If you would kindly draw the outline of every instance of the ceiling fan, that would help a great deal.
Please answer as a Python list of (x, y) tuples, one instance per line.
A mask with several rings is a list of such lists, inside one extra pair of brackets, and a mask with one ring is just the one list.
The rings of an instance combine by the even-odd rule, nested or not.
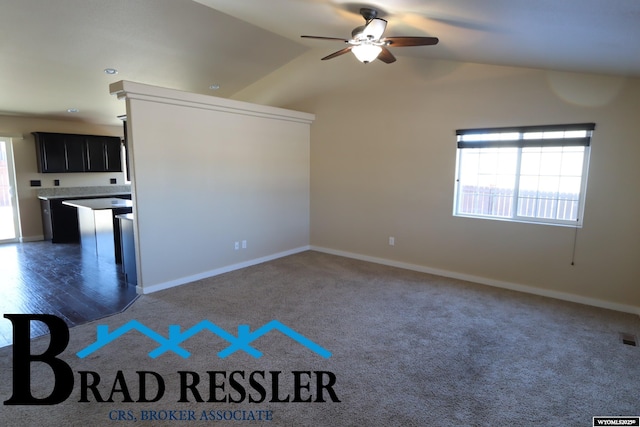
[(378, 59), (388, 64), (397, 60), (387, 47), (398, 47), (417, 46), (434, 45), (438, 43), (439, 39), (435, 37), (409, 37), (405, 36), (391, 37), (382, 37), (387, 25), (387, 21), (377, 17), (378, 13), (375, 9), (367, 8), (361, 8), (360, 13), (365, 20), (365, 25), (357, 27), (352, 31), (352, 38), (348, 40), (340, 38), (302, 35), (301, 37), (306, 38), (326, 40), (338, 40), (350, 45), (321, 59), (326, 60), (331, 59), (349, 52), (353, 53), (357, 59), (366, 64)]

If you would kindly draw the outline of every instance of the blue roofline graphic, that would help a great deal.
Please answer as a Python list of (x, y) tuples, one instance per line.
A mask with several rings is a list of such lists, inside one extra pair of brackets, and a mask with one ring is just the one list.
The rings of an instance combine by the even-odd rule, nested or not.
[(181, 343), (201, 332), (207, 330), (232, 344), (217, 353), (220, 358), (224, 358), (241, 349), (255, 358), (259, 358), (264, 354), (250, 345), (254, 341), (271, 331), (277, 330), (302, 345), (324, 358), (330, 358), (332, 353), (277, 320), (273, 320), (250, 333), (249, 325), (239, 325), (237, 337), (216, 325), (208, 320), (204, 320), (182, 332), (180, 325), (169, 325), (167, 338), (136, 320), (132, 320), (110, 333), (108, 325), (97, 325), (96, 330), (96, 341), (75, 354), (80, 358), (84, 358), (105, 346), (130, 331), (135, 330), (157, 342), (159, 346), (147, 354), (153, 359), (168, 351), (172, 351), (184, 358), (190, 357), (191, 353), (180, 347)]

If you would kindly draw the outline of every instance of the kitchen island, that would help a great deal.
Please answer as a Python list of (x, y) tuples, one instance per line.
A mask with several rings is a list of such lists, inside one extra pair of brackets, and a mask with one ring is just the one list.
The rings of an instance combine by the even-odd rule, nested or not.
[(132, 213), (132, 200), (116, 198), (94, 198), (64, 201), (63, 204), (77, 209), (81, 245), (84, 250), (106, 259), (114, 261), (118, 264), (122, 262), (119, 224), (115, 217), (121, 214)]
[[(131, 199), (131, 192), (113, 192), (109, 193), (99, 187), (80, 187), (80, 192), (73, 187), (68, 188), (55, 189), (44, 189), (39, 191), (38, 198), (41, 206), (44, 240), (49, 240), (53, 243), (80, 243), (80, 238), (79, 227), (76, 208), (62, 204), (64, 201), (73, 200), (101, 198), (108, 198)], [(120, 186), (117, 189), (124, 187)]]

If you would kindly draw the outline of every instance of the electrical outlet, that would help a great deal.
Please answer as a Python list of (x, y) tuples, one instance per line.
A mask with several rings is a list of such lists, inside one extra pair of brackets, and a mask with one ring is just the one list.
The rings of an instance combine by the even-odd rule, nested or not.
[(248, 241), (244, 240), (242, 242), (242, 249), (246, 249), (247, 247), (247, 242)]
[(237, 250), (241, 249), (240, 248), (240, 242), (236, 241), (234, 245), (234, 249)]
[(388, 243), (390, 246), (394, 246), (395, 244), (395, 237), (390, 237), (389, 236)]

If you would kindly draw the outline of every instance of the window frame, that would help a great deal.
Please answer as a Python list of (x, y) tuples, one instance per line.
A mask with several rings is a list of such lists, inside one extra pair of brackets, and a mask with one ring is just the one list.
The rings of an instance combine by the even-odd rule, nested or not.
[[(502, 221), (576, 227), (581, 228), (583, 223), (592, 136), (595, 128), (595, 123), (581, 123), (577, 124), (530, 126), (469, 129), (456, 129), (457, 143), (453, 210), (453, 215), (457, 217), (477, 218)], [(569, 147), (578, 146), (584, 147), (580, 184), (580, 189), (578, 193), (577, 218), (572, 220), (519, 215), (520, 197), (520, 181), (523, 175), (521, 171), (523, 148), (532, 147)], [(517, 148), (515, 163), (513, 190), (511, 205), (511, 216), (501, 216), (488, 214), (460, 212), (461, 192), (462, 157), (465, 149), (498, 148)], [(570, 132), (572, 131), (585, 131), (586, 136), (576, 137), (568, 137), (564, 135), (560, 138), (545, 138), (543, 132)], [(541, 138), (531, 138), (531, 134), (541, 134)], [(465, 135), (472, 135), (468, 140), (464, 139)], [(519, 134), (516, 139), (513, 134)], [(525, 134), (530, 135), (525, 139)], [(502, 139), (505, 135), (508, 139)]]

